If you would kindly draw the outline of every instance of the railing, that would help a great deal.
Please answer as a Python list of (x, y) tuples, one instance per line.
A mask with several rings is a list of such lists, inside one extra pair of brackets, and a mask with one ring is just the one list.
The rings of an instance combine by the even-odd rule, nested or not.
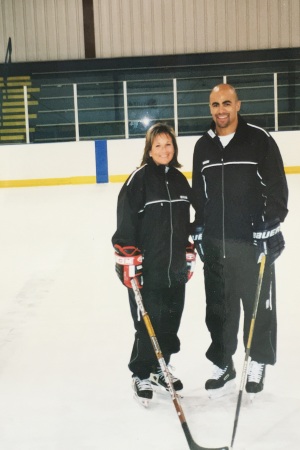
[[(37, 99), (39, 103), (34, 133), (30, 133), (30, 119), (26, 120), (26, 142), (41, 142), (72, 141), (102, 139), (118, 139), (144, 137), (147, 128), (154, 122), (163, 121), (173, 126), (177, 135), (201, 135), (207, 128), (211, 119), (208, 104), (209, 93), (212, 86), (225, 81), (235, 86), (242, 101), (241, 114), (248, 120), (271, 131), (300, 129), (300, 72), (277, 72), (279, 73), (236, 74), (208, 77), (158, 78), (122, 81), (103, 81), (97, 80), (72, 83), (66, 81), (40, 84), (40, 92)], [(24, 86), (24, 103), (27, 97)], [(30, 116), (27, 105), (27, 118)]]

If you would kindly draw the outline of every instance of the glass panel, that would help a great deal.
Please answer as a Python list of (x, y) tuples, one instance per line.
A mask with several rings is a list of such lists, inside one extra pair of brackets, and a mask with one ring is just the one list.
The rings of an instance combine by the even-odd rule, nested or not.
[(199, 135), (204, 133), (208, 129), (211, 122), (211, 119), (209, 107), (209, 97), (211, 89), (216, 85), (222, 83), (222, 76), (214, 77), (201, 77), (197, 77), (178, 79), (177, 82), (178, 118), (178, 135)]
[(80, 140), (97, 139), (125, 138), (124, 113), (124, 105), (123, 86), (122, 82), (117, 81), (103, 82), (98, 81), (86, 83), (82, 82), (77, 85), (78, 113)]
[(249, 122), (262, 127), (270, 131), (274, 130), (275, 126), (274, 107), (274, 73), (261, 73), (257, 74), (253, 73), (254, 74), (245, 74), (231, 75), (227, 78), (227, 82), (233, 85), (237, 90), (241, 102), (241, 115)]
[[(174, 109), (173, 78), (177, 79), (177, 110), (179, 135), (200, 135), (209, 128), (211, 120), (209, 108), (209, 94), (213, 86), (223, 82), (223, 70), (226, 70), (227, 82), (236, 87), (242, 102), (241, 113), (246, 120), (270, 131), (275, 129), (274, 104), (274, 66), (270, 67), (268, 73), (259, 66), (251, 72), (251, 67), (256, 67), (254, 62), (248, 66), (236, 64), (221, 67), (217, 65), (201, 67), (196, 66), (168, 67), (158, 67), (148, 71), (135, 69), (121, 72), (111, 70), (79, 72), (67, 72), (59, 74), (47, 73), (35, 76), (28, 88), (28, 97), (30, 142), (54, 142), (75, 140), (75, 126), (73, 88), (73, 83), (77, 84), (77, 94), (79, 129), (80, 140), (97, 139), (125, 139), (125, 126), (123, 80), (127, 80), (127, 95), (129, 130), (129, 138), (144, 137), (149, 126), (158, 121), (163, 121), (174, 127)], [(278, 130), (291, 130), (300, 128), (300, 72), (285, 65), (278, 68)], [(9, 131), (10, 119), (6, 119), (8, 98), (3, 82), (1, 93), (2, 107), (2, 136)], [(24, 105), (22, 111), (14, 117), (24, 128)], [(23, 97), (21, 87), (14, 95)]]
[(73, 84), (41, 84), (40, 89), (38, 112), (36, 121), (34, 137), (34, 142), (71, 141), (75, 140), (74, 100), (73, 95)]
[(300, 72), (293, 72), (291, 73), (280, 73), (277, 75), (278, 93), (278, 120), (279, 130), (295, 130), (300, 128)]
[(144, 137), (147, 129), (153, 124), (159, 121), (165, 122), (174, 127), (174, 112), (173, 89), (173, 79), (169, 79), (165, 80), (157, 80), (131, 81), (127, 83), (128, 120), (129, 122), (129, 137)]

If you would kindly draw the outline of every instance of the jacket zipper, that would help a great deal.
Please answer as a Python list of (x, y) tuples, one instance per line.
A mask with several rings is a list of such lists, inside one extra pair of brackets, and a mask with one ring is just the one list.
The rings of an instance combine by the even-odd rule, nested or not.
[[(170, 236), (170, 255), (168, 269), (168, 273), (169, 287), (171, 286), (170, 271), (172, 256), (172, 249), (173, 231), (172, 212), (172, 207), (171, 198), (168, 186), (168, 181), (165, 177), (165, 182), (170, 204), (170, 227), (171, 231)], [(166, 173), (165, 176), (166, 178)]]
[(224, 184), (224, 160), (223, 156), (224, 152), (224, 148), (221, 143), (219, 139), (216, 134), (216, 142), (221, 152), (222, 173), (221, 179), (222, 199), (222, 242), (223, 254), (223, 258), (226, 258), (226, 254), (225, 235), (225, 205)]
[[(223, 254), (223, 258), (226, 258), (225, 243), (225, 205), (224, 186), (224, 161), (223, 157), (221, 157), (222, 167), (222, 238)], [(223, 152), (223, 147), (222, 150)]]

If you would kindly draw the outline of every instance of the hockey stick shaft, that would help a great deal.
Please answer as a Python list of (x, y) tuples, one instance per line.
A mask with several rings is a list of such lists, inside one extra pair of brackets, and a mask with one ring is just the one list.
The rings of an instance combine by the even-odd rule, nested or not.
[(248, 364), (254, 331), (255, 324), (257, 313), (260, 296), (261, 289), (265, 267), (266, 260), (266, 256), (264, 254), (261, 260), (256, 291), (251, 322), (250, 325), (247, 343), (246, 347), (244, 363), (243, 367), (241, 380), (240, 387), (237, 404), (235, 415), (233, 430), (231, 442), (231, 450), (233, 446), (237, 429), (240, 412), (241, 407), (242, 399), (247, 373)]
[(208, 448), (200, 446), (194, 441), (185, 418), (185, 416), (177, 394), (174, 388), (170, 374), (166, 363), (161, 350), (156, 336), (149, 316), (144, 306), (142, 296), (140, 291), (134, 278), (132, 278), (131, 283), (137, 305), (141, 313), (148, 333), (156, 356), (165, 377), (165, 379), (168, 385), (168, 390), (170, 394), (183, 430), (189, 446), (190, 450), (229, 450), (228, 447), (214, 448)]

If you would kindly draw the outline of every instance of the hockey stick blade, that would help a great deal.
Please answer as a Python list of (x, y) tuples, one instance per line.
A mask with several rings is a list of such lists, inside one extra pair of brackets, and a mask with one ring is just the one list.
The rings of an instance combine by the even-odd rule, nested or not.
[(189, 450), (229, 450), (229, 447), (210, 448), (199, 446), (193, 439), (187, 424), (183, 410), (181, 405), (179, 399), (178, 395), (175, 390), (169, 373), (167, 367), (165, 360), (162, 353), (149, 316), (144, 306), (142, 296), (140, 291), (134, 278), (132, 278), (131, 281), (132, 288), (134, 292), (137, 305), (141, 313), (150, 339), (152, 343), (155, 354), (162, 370), (165, 375), (168, 386), (168, 390), (171, 397), (174, 405), (183, 430), (189, 446)]
[(229, 450), (229, 447), (217, 447), (219, 448), (204, 447), (197, 444), (193, 439), (191, 435), (190, 431), (186, 422), (185, 422), (181, 424), (186, 437), (187, 441), (189, 445), (190, 450)]

